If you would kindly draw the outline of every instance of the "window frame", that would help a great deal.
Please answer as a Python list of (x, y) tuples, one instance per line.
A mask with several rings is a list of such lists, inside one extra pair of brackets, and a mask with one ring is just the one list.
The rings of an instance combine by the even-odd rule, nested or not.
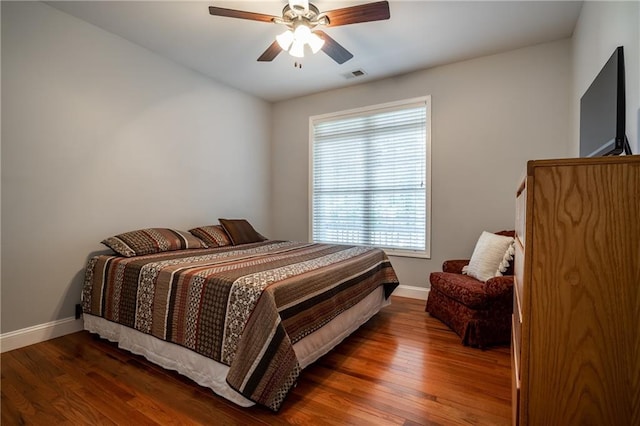
[(407, 99), (345, 110), (312, 116), (309, 117), (308, 152), (309, 169), (308, 182), (308, 240), (313, 242), (314, 180), (314, 124), (318, 122), (333, 120), (378, 113), (388, 110), (395, 110), (420, 105), (425, 107), (426, 120), (425, 139), (425, 220), (424, 227), (425, 233), (424, 250), (382, 248), (387, 255), (394, 256), (431, 259), (431, 200), (432, 196), (431, 177), (431, 130), (432, 126), (431, 117), (431, 94)]

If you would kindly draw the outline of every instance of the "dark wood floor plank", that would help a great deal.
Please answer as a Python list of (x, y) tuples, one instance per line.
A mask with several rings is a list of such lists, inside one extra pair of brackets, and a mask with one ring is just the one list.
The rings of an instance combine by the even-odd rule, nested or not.
[(236, 425), (240, 424), (287, 425), (429, 425), (508, 425), (511, 417), (510, 358), (509, 347), (480, 350), (461, 346), (459, 337), (440, 322), (425, 313), (423, 301), (393, 297), (393, 302), (333, 350), (303, 371), (297, 386), (293, 389), (279, 412), (274, 413), (262, 407), (238, 407), (175, 372), (162, 369), (141, 357), (119, 349), (117, 345), (83, 331), (2, 354), (2, 424), (145, 424)]
[(5, 383), (7, 382), (1, 384), (2, 388), (1, 390), (2, 406), (3, 416), (5, 408), (12, 411), (12, 415), (19, 413), (20, 417), (32, 417), (36, 415), (36, 410), (32, 403), (17, 389), (13, 383)]

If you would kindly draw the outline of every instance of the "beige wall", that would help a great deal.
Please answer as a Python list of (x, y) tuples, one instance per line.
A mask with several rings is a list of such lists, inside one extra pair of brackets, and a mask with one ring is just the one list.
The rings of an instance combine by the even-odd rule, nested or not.
[(2, 2), (2, 282), (2, 333), (71, 316), (78, 300), (87, 253), (103, 250), (99, 240), (114, 233), (146, 226), (169, 226), (182, 229), (215, 221), (218, 216), (242, 216), (250, 218), (261, 232), (273, 238), (304, 240), (308, 239), (308, 116), (426, 95), (432, 95), (432, 259), (392, 258), (403, 285), (426, 287), (428, 272), (439, 269), (443, 259), (469, 257), (480, 231), (513, 227), (513, 192), (528, 159), (577, 156), (578, 99), (617, 44), (626, 45), (628, 131), (634, 152), (639, 152), (638, 130), (640, 89), (639, 2), (585, 2), (573, 39), (535, 46), (270, 105), (201, 76), (140, 47), (38, 2)]
[(270, 105), (204, 77), (129, 42), (38, 2), (2, 2), (2, 333), (74, 316), (74, 304), (79, 302), (85, 264), (88, 254), (105, 249), (99, 242), (109, 235), (143, 227), (171, 227), (186, 230), (190, 227), (214, 223), (219, 216), (247, 216), (261, 232), (269, 235), (269, 161)]
[(432, 95), (432, 222), (431, 259), (391, 258), (403, 286), (427, 287), (428, 272), (439, 270), (443, 260), (469, 257), (481, 230), (513, 229), (514, 219), (514, 191), (528, 159), (564, 157), (570, 152), (570, 125), (569, 102), (571, 88), (570, 39), (439, 67), (379, 81), (276, 103), (273, 107), (271, 181), (272, 238), (308, 240), (308, 218), (309, 116), (425, 95)]
[(579, 152), (579, 127), (580, 99), (586, 90), (600, 71), (617, 46), (624, 46), (626, 83), (626, 123), (627, 135), (633, 153), (640, 155), (640, 1), (626, 1), (622, 2), (608, 1), (604, 2), (586, 1), (583, 5), (572, 40), (573, 81), (571, 99), (573, 127), (572, 138), (572, 153), (577, 156)]

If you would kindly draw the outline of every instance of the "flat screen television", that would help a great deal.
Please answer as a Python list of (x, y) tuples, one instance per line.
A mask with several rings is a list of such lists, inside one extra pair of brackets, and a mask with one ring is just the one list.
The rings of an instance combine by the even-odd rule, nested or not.
[(631, 154), (630, 148), (625, 133), (625, 119), (626, 115), (625, 106), (625, 71), (623, 46), (618, 46), (580, 100), (580, 157), (591, 157), (609, 155), (618, 155), (622, 153)]

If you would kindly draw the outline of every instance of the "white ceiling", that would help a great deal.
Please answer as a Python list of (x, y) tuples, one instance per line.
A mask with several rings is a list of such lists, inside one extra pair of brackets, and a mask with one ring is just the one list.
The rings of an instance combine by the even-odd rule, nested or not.
[[(295, 59), (283, 51), (273, 62), (256, 62), (258, 57), (285, 28), (275, 24), (214, 16), (208, 13), (209, 5), (279, 16), (286, 1), (211, 1), (58, 1), (46, 2), (51, 6), (122, 37), (221, 82), (269, 101), (277, 101), (486, 55), (565, 38), (572, 35), (582, 5), (582, 1), (420, 1), (390, 0), (390, 20), (324, 28), (325, 32), (354, 54), (354, 58), (340, 66), (322, 52), (303, 58), (303, 69), (294, 68)], [(322, 11), (367, 3), (370, 1), (355, 1), (311, 0)], [(353, 70), (363, 70), (367, 75), (357, 78), (346, 78)]]

